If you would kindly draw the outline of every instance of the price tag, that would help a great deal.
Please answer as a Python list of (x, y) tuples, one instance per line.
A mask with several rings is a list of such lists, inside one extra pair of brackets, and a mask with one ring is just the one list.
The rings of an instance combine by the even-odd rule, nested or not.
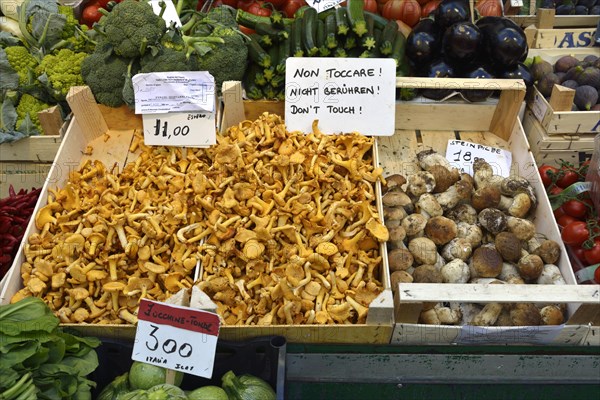
[(345, 0), (306, 0), (306, 3), (310, 6), (316, 9), (319, 13), (326, 10), (334, 7), (339, 4), (343, 2)]
[(455, 342), (460, 345), (489, 344), (549, 344), (554, 342), (564, 328), (564, 325), (555, 326), (510, 327), (483, 327), (466, 325), (461, 328), (460, 334)]
[(289, 57), (286, 62), (285, 119), (288, 129), (301, 131), (307, 133), (312, 132), (313, 121), (318, 120), (319, 128), (325, 133), (331, 134), (357, 132), (371, 136), (391, 136), (395, 129), (395, 107), (396, 67), (393, 59), (332, 58), (305, 58)]
[(191, 72), (168, 72), (137, 74), (133, 78), (136, 114), (143, 114), (144, 140), (147, 145), (168, 146), (207, 147), (216, 144), (216, 139), (214, 79), (207, 71), (193, 71)]
[(466, 173), (473, 175), (473, 163), (476, 158), (483, 158), (490, 164), (494, 171), (494, 174), (506, 177), (510, 176), (510, 169), (512, 161), (512, 154), (508, 151), (502, 149), (460, 140), (449, 140), (446, 152), (446, 159), (455, 167)]
[(215, 118), (214, 113), (198, 113), (176, 113), (154, 114), (144, 114), (142, 119), (144, 130), (144, 141), (146, 145), (167, 146), (179, 146), (205, 148), (216, 144)]
[(213, 369), (220, 324), (219, 316), (215, 313), (141, 299), (139, 308), (137, 327), (132, 356), (133, 360), (160, 366), (165, 368), (183, 372), (202, 377), (211, 378)]

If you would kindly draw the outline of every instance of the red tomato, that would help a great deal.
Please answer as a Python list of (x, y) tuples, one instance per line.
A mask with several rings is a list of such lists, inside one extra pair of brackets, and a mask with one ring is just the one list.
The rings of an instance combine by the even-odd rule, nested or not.
[(565, 227), (571, 223), (574, 222), (581, 221), (569, 215), (565, 214), (564, 214), (556, 219), (557, 223), (560, 227)]
[(550, 188), (549, 193), (549, 194), (553, 195), (557, 195), (560, 194), (563, 190), (563, 188), (554, 185)]
[(564, 225), (561, 234), (561, 238), (565, 244), (576, 246), (580, 246), (583, 242), (589, 238), (589, 231), (586, 222), (576, 220)]
[(254, 3), (256, 1), (252, 0), (238, 0), (237, 4), (237, 8), (240, 9), (242, 9), (244, 11), (248, 11), (248, 7)]
[(433, 11), (435, 11), (441, 2), (441, 0), (431, 0), (424, 3), (420, 2), (421, 6), (421, 17), (424, 18), (428, 17)]
[(543, 165), (538, 168), (538, 171), (541, 177), (543, 185), (547, 188), (552, 184), (553, 180), (553, 176), (554, 176), (559, 172), (558, 168), (548, 165)]
[(377, 13), (378, 9), (376, 0), (364, 0), (364, 5), (363, 9), (366, 11), (372, 12), (373, 13)]
[(99, 9), (104, 8), (98, 4), (100, 3), (95, 2), (86, 6), (83, 10), (80, 20), (80, 23), (86, 25), (92, 29), (93, 24), (99, 21), (103, 15), (103, 14), (99, 12)]
[(567, 169), (563, 169), (563, 173), (557, 181), (556, 184), (563, 189), (566, 188), (579, 180), (579, 175), (575, 172), (571, 170)]
[(557, 219), (565, 215), (565, 212), (562, 206), (553, 211), (553, 212), (555, 219)]
[(583, 218), (587, 213), (588, 209), (585, 203), (575, 199), (571, 199), (573, 200), (569, 200), (562, 205), (564, 212), (569, 215), (576, 218)]
[(271, 3), (275, 8), (279, 10), (280, 9), (285, 5), (286, 1), (287, 0), (266, 0), (266, 2)]
[(94, 3), (96, 3), (101, 7), (106, 8), (107, 4), (112, 0), (98, 0)]
[(581, 262), (585, 264), (586, 262), (584, 252), (585, 254), (585, 249), (582, 248), (577, 246), (570, 246), (570, 249), (573, 255)]
[(594, 279), (596, 283), (600, 284), (600, 266), (598, 267), (597, 267), (594, 273)]
[(248, 7), (247, 11), (252, 14), (260, 16), (270, 16), (272, 12), (272, 9), (262, 1), (258, 0), (256, 1), (255, 1)]
[(303, 0), (286, 0), (286, 1), (282, 9), (282, 12), (289, 18), (293, 18), (294, 15), (298, 9), (308, 4)]
[(600, 263), (600, 239), (596, 239), (595, 238), (593, 247), (591, 249), (587, 249), (584, 251), (584, 255), (585, 259), (589, 265), (596, 264)]

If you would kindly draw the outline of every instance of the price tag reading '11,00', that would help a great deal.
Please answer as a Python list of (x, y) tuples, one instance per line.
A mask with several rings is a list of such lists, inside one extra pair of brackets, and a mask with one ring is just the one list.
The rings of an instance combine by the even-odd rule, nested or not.
[(162, 303), (142, 299), (139, 306), (137, 327), (132, 356), (133, 360), (160, 366), (169, 369), (207, 378), (212, 377), (216, 348), (220, 325), (219, 317), (215, 313)]

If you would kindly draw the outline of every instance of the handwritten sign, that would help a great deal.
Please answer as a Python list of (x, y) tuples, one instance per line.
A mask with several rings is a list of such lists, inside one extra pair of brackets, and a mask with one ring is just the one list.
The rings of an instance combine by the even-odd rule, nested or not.
[(313, 121), (317, 119), (322, 132), (331, 134), (355, 132), (375, 136), (391, 136), (395, 129), (395, 77), (396, 67), (393, 59), (325, 58), (303, 58), (289, 57), (286, 62), (286, 80), (285, 119), (288, 129), (311, 133)]
[(179, 371), (211, 379), (220, 325), (219, 315), (209, 312), (141, 299), (138, 314), (138, 321), (132, 356), (133, 360), (160, 366), (169, 369)]
[(455, 167), (466, 173), (473, 174), (473, 163), (476, 158), (483, 158), (492, 166), (495, 174), (508, 177), (510, 173), (510, 169), (512, 161), (512, 154), (508, 151), (490, 146), (459, 140), (449, 140), (446, 152), (446, 159)]
[(306, 3), (310, 6), (316, 9), (319, 13), (326, 10), (334, 7), (339, 4), (343, 2), (345, 0), (306, 0)]
[(554, 342), (564, 328), (565, 325), (555, 326), (510, 327), (485, 327), (465, 325), (461, 329), (460, 333), (456, 340), (456, 344), (463, 345), (486, 344), (550, 344)]
[(144, 140), (147, 145), (198, 147), (202, 148), (216, 144), (214, 79), (207, 71), (195, 71), (191, 72), (168, 72), (137, 74), (132, 79), (134, 89), (136, 114), (143, 114)]

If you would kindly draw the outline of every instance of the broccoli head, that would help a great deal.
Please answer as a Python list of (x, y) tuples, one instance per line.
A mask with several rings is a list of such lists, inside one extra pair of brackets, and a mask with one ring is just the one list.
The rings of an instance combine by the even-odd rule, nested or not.
[(32, 79), (32, 73), (38, 66), (38, 61), (29, 51), (25, 46), (9, 46), (4, 49), (7, 58), (10, 65), (19, 76), (19, 86), (30, 84)]
[(37, 113), (50, 107), (50, 105), (45, 103), (33, 96), (28, 94), (23, 94), (20, 99), (18, 104), (16, 108), (17, 116), (17, 120), (16, 127), (18, 131), (28, 115), (36, 129), (41, 134), (42, 129), (38, 115)]
[(187, 58), (185, 52), (176, 50), (171, 48), (164, 47), (155, 55), (148, 53), (140, 59), (141, 73), (157, 72), (180, 71), (191, 71), (191, 64)]
[(81, 65), (87, 54), (83, 52), (75, 52), (69, 49), (61, 49), (55, 54), (46, 55), (42, 60), (38, 67), (39, 80), (49, 88), (52, 95), (57, 101), (61, 101), (65, 99), (70, 87), (83, 85), (84, 82), (81, 73)]
[(155, 14), (151, 5), (145, 1), (125, 0), (120, 3), (116, 4), (110, 12), (103, 16), (100, 22), (100, 28), (104, 33), (118, 56), (129, 58), (135, 58), (143, 55), (147, 47), (157, 44), (166, 31), (166, 24), (163, 18)]
[(230, 80), (242, 80), (247, 67), (248, 51), (244, 37), (237, 30), (218, 24), (217, 23), (209, 37), (222, 38), (225, 43), (207, 43), (212, 48), (203, 55), (194, 52), (192, 56), (197, 62), (197, 70), (204, 71), (208, 71), (215, 79), (215, 84), (216, 90), (220, 93), (222, 82)]
[(97, 48), (95, 52), (85, 58), (81, 65), (81, 73), (85, 84), (89, 86), (97, 102), (110, 107), (118, 107), (124, 104), (122, 93), (129, 65), (129, 60), (115, 55), (101, 48)]

